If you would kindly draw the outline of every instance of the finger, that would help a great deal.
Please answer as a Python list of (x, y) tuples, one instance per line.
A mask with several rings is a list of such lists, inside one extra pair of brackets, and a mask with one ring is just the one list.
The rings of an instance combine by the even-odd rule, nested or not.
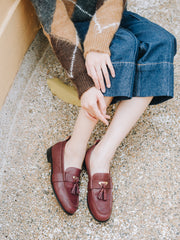
[(113, 78), (114, 76), (115, 78), (115, 71), (110, 58), (109, 56), (107, 59), (107, 62), (106, 62), (110, 71), (110, 72)]
[(84, 110), (85, 114), (87, 117), (88, 118), (93, 121), (97, 121), (97, 119), (93, 116), (86, 110)]
[(110, 119), (110, 116), (109, 115), (105, 115), (106, 120), (107, 119)]
[(94, 84), (95, 82), (95, 86), (99, 91), (100, 89), (100, 84), (99, 83), (97, 74), (95, 69), (94, 66), (91, 66), (89, 70), (91, 75), (90, 75), (93, 80)]
[(93, 114), (96, 118), (100, 120), (107, 125), (108, 125), (108, 122), (104, 116), (100, 111), (97, 104), (96, 103), (93, 107), (91, 112), (93, 112)]
[(105, 93), (105, 86), (103, 77), (101, 68), (99, 65), (95, 67), (97, 76), (98, 76), (98, 79), (101, 91), (104, 93)]
[(97, 108), (96, 113), (96, 115), (97, 119), (98, 119), (104, 123), (104, 124), (108, 126), (109, 124), (107, 120), (104, 116), (105, 115), (101, 114), (101, 113)]
[(102, 66), (102, 70), (106, 83), (106, 85), (109, 89), (111, 86), (109, 75), (107, 68), (107, 67), (104, 63)]
[(87, 64), (85, 64), (88, 75), (91, 76), (90, 67), (89, 69), (89, 64), (85, 63)]
[(106, 114), (106, 110), (107, 106), (105, 102), (104, 97), (101, 93), (101, 96), (99, 93), (97, 101), (98, 102), (98, 106), (101, 113), (105, 116)]
[(94, 121), (98, 119), (92, 115), (94, 114), (90, 113), (89, 108), (82, 107), (83, 110), (85, 115), (87, 115), (85, 116)]
[(107, 107), (103, 96), (99, 96), (98, 99), (98, 103), (100, 111), (103, 115), (105, 118), (106, 119), (110, 119), (110, 116), (106, 114), (106, 111)]

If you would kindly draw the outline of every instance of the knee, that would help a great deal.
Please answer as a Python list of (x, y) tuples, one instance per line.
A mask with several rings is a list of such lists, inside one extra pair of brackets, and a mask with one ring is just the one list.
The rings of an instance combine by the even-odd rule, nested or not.
[(124, 28), (123, 30), (119, 29), (115, 35), (111, 43), (110, 48), (111, 54), (111, 58), (113, 62), (134, 62), (134, 58), (135, 59), (138, 47), (138, 41), (136, 37), (128, 31), (127, 32)]
[(134, 54), (136, 52), (139, 45), (139, 41), (138, 40), (135, 36), (135, 35), (130, 32), (126, 32), (125, 36), (124, 37), (124, 43), (126, 44), (127, 48), (129, 48), (131, 51), (134, 50)]
[(161, 39), (162, 44), (166, 47), (166, 50), (170, 52), (170, 54), (174, 55), (173, 56), (176, 54), (177, 50), (177, 42), (175, 36), (169, 32), (165, 30), (163, 34), (161, 35), (160, 33)]
[(172, 51), (173, 49), (174, 55), (175, 55), (177, 51), (177, 41), (174, 35), (168, 32), (169, 36), (170, 45), (172, 46)]

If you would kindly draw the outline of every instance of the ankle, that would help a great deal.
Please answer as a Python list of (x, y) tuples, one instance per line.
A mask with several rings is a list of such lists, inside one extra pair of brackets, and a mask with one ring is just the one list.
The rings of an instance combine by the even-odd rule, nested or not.
[(71, 142), (70, 139), (66, 144), (64, 152), (64, 167), (65, 171), (68, 167), (73, 167), (80, 168), (81, 170), (83, 160), (84, 160), (85, 153), (86, 149), (81, 148), (83, 147), (74, 146)]
[(67, 143), (65, 147), (65, 151), (68, 156), (71, 156), (71, 158), (84, 158), (84, 157), (86, 150), (86, 144), (80, 143), (79, 145), (77, 142), (71, 141), (71, 138)]
[(109, 173), (110, 163), (110, 161), (111, 159), (107, 157), (107, 156), (103, 154), (105, 153), (100, 152), (98, 148), (97, 149), (95, 148), (92, 153), (91, 155), (90, 162), (91, 176), (95, 174), (96, 173)]
[(110, 162), (114, 155), (114, 151), (113, 147), (112, 147), (108, 144), (103, 144), (105, 143), (101, 140), (96, 146), (93, 152), (94, 152), (94, 156), (96, 156), (97, 161), (103, 161), (104, 163), (108, 163), (108, 167), (110, 164)]

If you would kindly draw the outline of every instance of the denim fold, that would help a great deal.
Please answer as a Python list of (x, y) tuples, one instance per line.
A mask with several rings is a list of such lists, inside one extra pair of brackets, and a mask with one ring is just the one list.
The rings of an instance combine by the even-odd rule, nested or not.
[[(125, 10), (122, 17), (121, 23), (110, 44), (111, 59), (115, 72), (115, 77), (113, 78), (109, 72), (111, 84), (110, 88), (106, 88), (106, 92), (102, 95), (114, 97), (112, 103), (123, 100), (130, 99), (133, 97), (143, 97), (154, 96), (150, 104), (152, 105), (161, 103), (174, 97), (174, 67), (173, 63), (177, 45), (175, 37), (162, 27), (135, 13)], [(82, 47), (89, 26), (89, 21), (74, 23), (81, 41)]]

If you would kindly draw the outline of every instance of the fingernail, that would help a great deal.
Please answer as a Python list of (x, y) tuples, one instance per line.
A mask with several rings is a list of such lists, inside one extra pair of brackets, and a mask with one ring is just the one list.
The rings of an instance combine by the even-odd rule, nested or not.
[(109, 83), (107, 87), (110, 88), (111, 86)]

